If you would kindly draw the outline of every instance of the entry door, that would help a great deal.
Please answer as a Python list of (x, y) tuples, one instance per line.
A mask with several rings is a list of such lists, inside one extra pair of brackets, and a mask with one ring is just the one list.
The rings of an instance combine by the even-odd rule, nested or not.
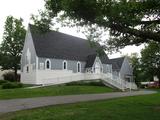
[(95, 67), (95, 73), (100, 73), (100, 63), (98, 62), (96, 62)]

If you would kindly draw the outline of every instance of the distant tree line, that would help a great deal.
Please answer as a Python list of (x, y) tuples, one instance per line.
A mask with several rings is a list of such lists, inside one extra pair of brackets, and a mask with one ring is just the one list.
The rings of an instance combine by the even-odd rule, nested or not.
[(140, 84), (140, 82), (147, 81), (153, 81), (155, 75), (159, 80), (159, 84), (160, 82), (160, 44), (159, 44), (155, 42), (151, 42), (145, 46), (145, 48), (141, 50), (141, 55), (139, 58), (138, 54), (135, 53), (133, 54), (129, 57), (132, 64), (133, 70), (134, 78), (137, 84)]

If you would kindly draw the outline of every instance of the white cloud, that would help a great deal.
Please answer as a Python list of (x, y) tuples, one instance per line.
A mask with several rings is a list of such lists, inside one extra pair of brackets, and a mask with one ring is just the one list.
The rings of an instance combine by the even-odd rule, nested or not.
[(123, 49), (120, 50), (120, 52), (114, 53), (111, 55), (109, 55), (108, 54), (109, 58), (113, 58), (120, 57), (124, 55), (131, 55), (133, 53), (138, 53), (140, 56), (140, 52), (142, 48), (143, 50), (144, 46), (143, 44), (139, 46), (132, 45), (134, 46), (128, 46)]
[(36, 14), (38, 13), (38, 9), (43, 9), (44, 7), (44, 0), (1, 0), (0, 3), (0, 43), (2, 40), (3, 30), (5, 21), (7, 16), (11, 15), (17, 18), (21, 18), (20, 17), (24, 19), (24, 23), (26, 27), (27, 26), (29, 22), (30, 16), (32, 14)]

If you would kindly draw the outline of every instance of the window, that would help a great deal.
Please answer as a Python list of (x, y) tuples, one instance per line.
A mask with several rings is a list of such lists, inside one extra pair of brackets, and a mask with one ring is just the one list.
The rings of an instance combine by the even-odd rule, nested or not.
[(77, 72), (81, 72), (81, 63), (79, 61), (77, 64)]
[(29, 66), (26, 67), (26, 72), (29, 73)]
[(63, 70), (67, 70), (67, 61), (65, 61), (67, 60), (63, 61)]
[(112, 67), (111, 65), (107, 64), (106, 67), (106, 71), (109, 73), (111, 73)]
[(88, 68), (86, 71), (88, 72)]
[(125, 77), (125, 79), (127, 82), (131, 82), (131, 78), (129, 77)]
[(43, 70), (44, 68), (44, 63), (40, 63), (40, 69)]
[(47, 67), (45, 68), (49, 69), (50, 68), (50, 64), (48, 60), (46, 64), (48, 65), (46, 65)]
[(45, 62), (45, 69), (51, 69), (51, 62), (48, 58)]
[(27, 54), (25, 57), (25, 64), (28, 64), (27, 59)]
[(31, 62), (31, 53), (28, 47), (26, 55), (26, 60), (27, 64), (30, 64)]

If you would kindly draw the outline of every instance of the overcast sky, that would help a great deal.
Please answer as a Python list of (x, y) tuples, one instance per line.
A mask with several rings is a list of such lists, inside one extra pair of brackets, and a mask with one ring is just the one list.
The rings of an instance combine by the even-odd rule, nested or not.
[[(30, 21), (30, 15), (32, 14), (36, 14), (38, 13), (38, 9), (44, 9), (44, 0), (0, 0), (0, 44), (2, 40), (2, 39), (4, 24), (5, 21), (7, 16), (11, 15), (17, 18), (23, 18), (25, 27), (27, 28), (28, 24)], [(143, 46), (137, 47), (134, 46), (134, 47), (129, 46), (122, 50), (121, 49), (121, 53), (117, 53), (109, 56), (113, 58), (116, 57), (118, 57), (125, 54), (129, 54), (129, 55), (134, 52), (140, 52), (140, 49), (144, 47)], [(59, 31), (76, 36), (85, 38), (83, 37), (85, 36), (81, 33), (77, 33), (75, 29), (67, 28), (60, 28)]]

